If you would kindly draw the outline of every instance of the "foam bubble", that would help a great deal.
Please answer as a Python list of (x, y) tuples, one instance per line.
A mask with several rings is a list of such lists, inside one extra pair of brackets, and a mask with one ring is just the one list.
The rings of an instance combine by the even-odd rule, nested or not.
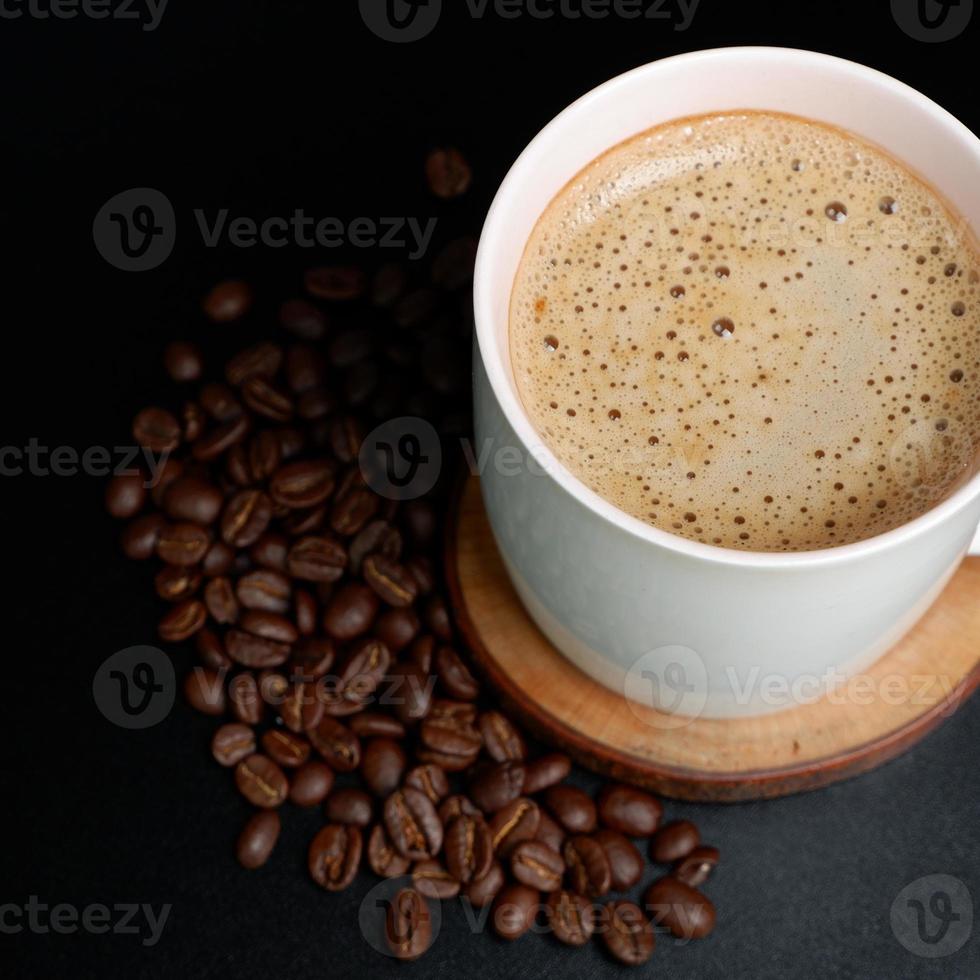
[(844, 132), (793, 117), (747, 112), (672, 122), (624, 143), (590, 165), (550, 204), (528, 242), (511, 299), (511, 351), (520, 395), (535, 427), (563, 463), (589, 486), (628, 513), (675, 534), (724, 547), (763, 551), (812, 550), (859, 540), (903, 524), (936, 504), (976, 471), (980, 412), (980, 350), (977, 309), (980, 262), (976, 243), (935, 192), (885, 153)]

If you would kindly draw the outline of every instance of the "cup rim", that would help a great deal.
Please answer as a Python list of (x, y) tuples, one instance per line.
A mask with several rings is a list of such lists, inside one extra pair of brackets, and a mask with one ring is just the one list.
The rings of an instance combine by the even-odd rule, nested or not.
[(819, 66), (851, 74), (855, 81), (873, 81), (935, 116), (973, 147), (980, 171), (980, 139), (948, 111), (903, 81), (859, 63), (806, 49), (749, 45), (705, 49), (659, 59), (616, 76), (578, 98), (542, 128), (513, 164), (496, 193), (483, 226), (475, 264), (473, 297), (477, 345), (491, 389), (509, 425), (526, 450), (533, 445), (535, 459), (545, 472), (585, 508), (631, 536), (685, 556), (725, 564), (767, 568), (827, 565), (880, 553), (922, 535), (950, 518), (980, 494), (980, 473), (923, 514), (895, 528), (862, 540), (823, 549), (794, 552), (743, 551), (692, 541), (646, 523), (616, 507), (572, 474), (558, 459), (538, 434), (509, 381), (503, 360), (498, 357), (493, 327), (492, 298), (488, 280), (496, 241), (506, 234), (509, 200), (521, 180), (524, 169), (559, 128), (597, 102), (638, 77), (657, 73), (666, 64), (705, 62), (730, 57), (763, 59), (789, 54)]

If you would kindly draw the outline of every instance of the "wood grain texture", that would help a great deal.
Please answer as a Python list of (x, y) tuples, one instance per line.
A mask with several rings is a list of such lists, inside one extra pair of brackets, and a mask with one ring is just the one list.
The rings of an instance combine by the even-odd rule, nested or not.
[(508, 579), (485, 514), (476, 477), (460, 483), (446, 545), (446, 571), (460, 628), (472, 650), (477, 666), (516, 718), (544, 741), (568, 753), (587, 768), (679, 799), (730, 802), (779, 796), (822, 786), (866, 772), (903, 752), (948, 717), (980, 684), (980, 558), (966, 559), (935, 605), (905, 638), (862, 676), (868, 678), (866, 698), (832, 697), (762, 717), (728, 720), (694, 719), (679, 728), (658, 711), (630, 702), (595, 682), (563, 658), (531, 621)]

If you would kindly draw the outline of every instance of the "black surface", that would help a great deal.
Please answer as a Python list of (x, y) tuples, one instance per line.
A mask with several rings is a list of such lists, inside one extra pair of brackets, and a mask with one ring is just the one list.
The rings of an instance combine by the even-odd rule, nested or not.
[[(197, 300), (216, 277), (249, 274), (275, 297), (298, 288), (298, 274), (315, 256), (297, 249), (204, 249), (185, 219), (191, 208), (224, 208), (259, 217), (303, 208), (318, 216), (443, 215), (477, 223), (505, 169), (534, 133), (573, 98), (616, 73), (671, 53), (728, 44), (766, 43), (813, 48), (862, 61), (912, 83), (976, 129), (976, 24), (948, 44), (920, 44), (897, 29), (886, 3), (702, 1), (690, 29), (680, 33), (660, 21), (474, 20), (454, 1), (431, 36), (415, 44), (386, 44), (367, 31), (353, 2), (211, 0), (172, 4), (154, 33), (124, 21), (0, 20), (0, 119), (4, 180), (0, 211), (5, 249), (2, 301), (5, 375), (0, 401), (4, 445), (112, 445), (125, 438), (130, 416), (162, 385), (157, 355), (168, 338), (206, 333)], [(375, 882), (365, 875), (348, 895), (328, 896), (307, 880), (305, 846), (320, 821), (316, 813), (291, 813), (273, 862), (257, 874), (238, 869), (230, 848), (248, 808), (207, 755), (212, 723), (179, 704), (163, 725), (128, 735), (101, 717), (90, 696), (93, 673), (110, 653), (137, 643), (154, 643), (158, 608), (147, 569), (133, 569), (116, 553), (116, 528), (101, 510), (102, 481), (87, 476), (2, 478), (3, 601), (3, 706), (0, 903), (168, 903), (174, 907), (158, 944), (145, 949), (135, 935), (0, 934), (0, 975), (9, 977), (362, 976), (494, 977), (611, 976), (619, 972), (596, 944), (579, 953), (533, 935), (509, 946), (487, 935), (471, 936), (459, 904), (447, 904), (439, 941), (422, 963), (399, 967), (374, 953), (357, 930), (357, 906)], [(892, 935), (888, 911), (902, 887), (922, 876), (945, 872), (961, 879), (980, 903), (980, 700), (975, 700), (903, 759), (854, 782), (793, 799), (727, 808), (671, 804), (670, 815), (694, 817), (725, 859), (707, 890), (720, 909), (719, 927), (710, 941), (685, 947), (665, 938), (644, 974), (676, 978), (974, 978), (980, 975), (980, 936), (947, 960), (914, 957)], [(175, 254), (154, 272), (128, 275), (107, 265), (92, 248), (92, 216), (112, 194), (138, 185), (162, 189), (183, 216)], [(437, 141), (460, 144), (477, 165), (474, 189), (456, 217), (424, 195), (419, 160)]]

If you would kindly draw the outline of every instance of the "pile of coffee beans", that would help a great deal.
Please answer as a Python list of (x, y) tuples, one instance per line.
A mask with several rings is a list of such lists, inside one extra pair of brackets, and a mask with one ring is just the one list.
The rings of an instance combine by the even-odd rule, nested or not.
[[(491, 910), (490, 923), (500, 937), (515, 940), (540, 921), (562, 943), (578, 947), (598, 935), (616, 961), (643, 964), (654, 951), (656, 926), (684, 939), (703, 938), (715, 927), (715, 907), (700, 891), (720, 857), (688, 821), (663, 822), (660, 801), (628, 785), (606, 784), (595, 799), (568, 782), (572, 761), (560, 752), (533, 752), (520, 729), (481, 687), (453, 625), (439, 565), (445, 487), (400, 503), (374, 491), (358, 463), (362, 441), (370, 429), (392, 415), (426, 414), (444, 436), (466, 430), (468, 328), (447, 328), (446, 317), (467, 307), (474, 241), (451, 241), (433, 261), (429, 283), (413, 286), (404, 270), (386, 265), (372, 276), (353, 267), (322, 267), (305, 274), (306, 297), (286, 301), (268, 335), (236, 352), (209, 381), (202, 353), (193, 341), (172, 342), (164, 353), (164, 368), (182, 393), (173, 407), (145, 407), (133, 420), (132, 435), (141, 448), (166, 457), (151, 487), (145, 472), (115, 476), (106, 490), (107, 510), (126, 524), (121, 543), (128, 558), (159, 562), (154, 587), (166, 605), (158, 633), (168, 643), (193, 643), (199, 661), (186, 676), (183, 693), (195, 709), (219, 720), (210, 748), (217, 764), (231, 771), (236, 788), (256, 809), (240, 833), (236, 854), (241, 866), (254, 870), (271, 860), (287, 806), (321, 809), (324, 825), (308, 844), (308, 872), (327, 891), (345, 890), (364, 866), (380, 877), (410, 880), (387, 908), (387, 937), (393, 956), (414, 960), (431, 945), (430, 901), (457, 899)], [(232, 331), (252, 310), (257, 293), (243, 281), (217, 284), (202, 303), (206, 317)], [(463, 192), (470, 181), (469, 167), (457, 151), (438, 151), (426, 164), (433, 191), (444, 199)], [(639, 885), (646, 864), (636, 841), (649, 841), (649, 856), (668, 870), (643, 893), (642, 906), (621, 896)], [(405, 385), (406, 376), (422, 379), (423, 392)]]

